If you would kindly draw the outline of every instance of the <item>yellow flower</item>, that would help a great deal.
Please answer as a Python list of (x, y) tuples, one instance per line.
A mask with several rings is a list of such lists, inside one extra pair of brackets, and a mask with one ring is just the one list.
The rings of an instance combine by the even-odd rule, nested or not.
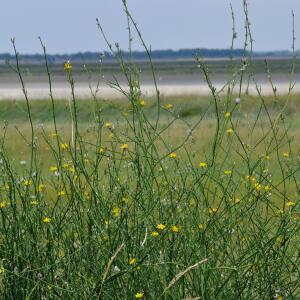
[(58, 191), (57, 195), (58, 193), (58, 196), (62, 196), (66, 195), (66, 192), (63, 190), (59, 191)]
[(66, 71), (70, 71), (72, 68), (72, 66), (69, 60), (67, 60), (64, 64), (64, 70)]
[(105, 152), (105, 149), (102, 147), (99, 148), (99, 153), (102, 154)]
[(26, 186), (30, 186), (32, 184), (32, 180), (24, 180), (23, 185)]
[(150, 234), (154, 237), (156, 237), (160, 234), (156, 231), (154, 231)]
[(229, 128), (225, 131), (229, 134), (232, 134), (233, 133), (233, 129), (231, 128)]
[(177, 156), (176, 153), (173, 152), (168, 155), (170, 157), (168, 158), (176, 159)]
[(128, 265), (134, 265), (136, 262), (136, 258), (131, 258), (128, 263), (130, 264)]
[(199, 165), (200, 168), (204, 168), (208, 166), (207, 165), (205, 162), (200, 162)]
[(198, 224), (198, 228), (201, 230), (205, 229), (204, 228), (204, 225), (202, 224)]
[(108, 129), (112, 129), (112, 125), (113, 127), (112, 123), (108, 122), (107, 121), (104, 125), (104, 127)]
[(224, 174), (227, 175), (232, 175), (233, 171), (232, 173), (232, 170), (224, 170)]
[(139, 105), (143, 107), (145, 106), (145, 101), (142, 99), (139, 100)]
[(157, 225), (156, 228), (160, 230), (164, 230), (166, 226), (163, 224), (161, 223)]
[(33, 206), (34, 206), (38, 205), (38, 201), (34, 200), (33, 200), (29, 203)]
[(45, 185), (43, 184), (39, 184), (37, 189), (38, 189), (39, 192), (41, 192), (45, 189)]
[(53, 172), (54, 172), (58, 170), (57, 166), (52, 166), (48, 169)]
[(3, 201), (1, 202), (0, 203), (0, 209), (5, 208), (7, 205), (7, 203)]
[(278, 236), (276, 239), (276, 243), (281, 244), (284, 242), (284, 237), (282, 236)]
[(168, 103), (168, 104), (165, 105), (165, 108), (168, 109), (172, 109), (173, 108), (173, 104)]
[(208, 211), (210, 214), (213, 214), (217, 212), (218, 210), (218, 208), (212, 207), (213, 208), (209, 208)]
[(75, 172), (75, 168), (73, 167), (69, 167), (68, 170), (69, 172), (74, 173)]
[(86, 164), (89, 164), (90, 162), (90, 160), (86, 158), (82, 161)]
[(142, 299), (144, 297), (144, 293), (140, 292), (139, 292), (135, 294), (135, 298), (138, 299)]
[(44, 217), (42, 221), (47, 224), (51, 223), (52, 219), (49, 217)]
[(296, 205), (296, 203), (292, 201), (288, 201), (286, 204), (288, 207), (292, 207)]
[(225, 112), (224, 115), (225, 118), (230, 118), (231, 116), (231, 112)]
[(266, 160), (270, 160), (270, 156), (268, 155), (266, 155), (265, 158)]
[(108, 136), (109, 139), (113, 139), (114, 138), (114, 134), (111, 132)]
[(6, 271), (5, 270), (3, 267), (0, 267), (0, 274), (2, 274)]
[(254, 185), (256, 190), (259, 191), (262, 189), (262, 185), (258, 183), (257, 183)]
[(288, 158), (289, 157), (289, 153), (287, 152), (283, 152), (283, 155), (282, 153), (283, 157)]
[(240, 204), (241, 200), (240, 198), (235, 198), (234, 200), (235, 204)]
[(121, 210), (120, 208), (116, 207), (114, 208), (113, 209), (113, 214), (115, 218), (116, 216), (116, 218), (120, 216)]
[(267, 191), (267, 193), (271, 191), (271, 187), (267, 185), (264, 187), (265, 191), (266, 193)]
[(171, 226), (171, 231), (175, 233), (178, 233), (180, 230), (178, 226), (174, 225)]
[(63, 168), (68, 169), (69, 167), (69, 163), (65, 163), (61, 166), (63, 166)]
[(127, 150), (128, 148), (128, 144), (124, 143), (126, 144), (123, 144), (119, 147), (123, 150)]
[(62, 150), (67, 150), (69, 147), (67, 143), (62, 143), (61, 142), (60, 147)]

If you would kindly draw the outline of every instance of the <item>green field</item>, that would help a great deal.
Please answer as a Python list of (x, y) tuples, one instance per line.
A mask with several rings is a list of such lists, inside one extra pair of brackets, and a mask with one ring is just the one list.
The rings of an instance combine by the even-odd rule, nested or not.
[(1, 101), (0, 117), (4, 121), (1, 130), (1, 262), (1, 294), (3, 299), (130, 299), (141, 297), (147, 299), (270, 299), (277, 295), (291, 298), (300, 294), (299, 281), (299, 183), (299, 95), (258, 97), (243, 96), (239, 104), (235, 103), (236, 95), (229, 94), (215, 100), (212, 96), (171, 97), (167, 99), (139, 98), (132, 94), (130, 100), (77, 100), (73, 101), (57, 100), (53, 102), (57, 133), (53, 120), (53, 106), (51, 101), (30, 101), (29, 105), (33, 128), (28, 120), (26, 101)]
[[(298, 77), (296, 71), (295, 31), (293, 26), (293, 61), (275, 60), (270, 64), (261, 60), (251, 60), (253, 42), (248, 14), (247, 2), (243, 1), (245, 20), (245, 55), (242, 60), (206, 61), (199, 58), (195, 61), (152, 63), (150, 52), (124, 0), (123, 5), (127, 19), (130, 51), (133, 31), (149, 55), (149, 61), (142, 63), (124, 60), (118, 44), (112, 47), (99, 23), (98, 27), (118, 64), (89, 65), (85, 67), (66, 61), (63, 66), (48, 64), (45, 47), (45, 66), (22, 66), (13, 40), (16, 62), (0, 70), (1, 86), (6, 88), (18, 82), (23, 91), (24, 100), (6, 100), (0, 102), (0, 287), (0, 299), (34, 300), (55, 299), (102, 299), (106, 300), (125, 299), (203, 300), (228, 299), (300, 299), (300, 293), (300, 130), (300, 94), (292, 90)], [(206, 83), (210, 93), (204, 96), (193, 95), (165, 97), (159, 93), (156, 80), (166, 77), (185, 80), (190, 74), (198, 76)], [(77, 82), (96, 82), (111, 81), (109, 86), (122, 93), (123, 99), (104, 100), (96, 92), (88, 99), (78, 99), (76, 92)], [(49, 83), (49, 100), (30, 100), (26, 88), (28, 83)], [(52, 85), (57, 80), (68, 82), (69, 99), (54, 99)], [(154, 97), (143, 97), (143, 75), (157, 89)], [(288, 94), (280, 95), (276, 88), (276, 81), (287, 85)], [(272, 94), (266, 96), (260, 89), (260, 83), (270, 84)], [(221, 91), (213, 85), (220, 78), (226, 82)], [(233, 28), (232, 50), (236, 36), (234, 15), (232, 11)], [(245, 84), (254, 87), (255, 95), (245, 88)]]

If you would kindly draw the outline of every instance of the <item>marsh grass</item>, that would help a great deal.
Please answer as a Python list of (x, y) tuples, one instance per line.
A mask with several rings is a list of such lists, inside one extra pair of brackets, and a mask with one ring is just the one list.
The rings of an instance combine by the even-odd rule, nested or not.
[[(49, 77), (50, 101), (29, 101), (19, 65), (11, 65), (21, 80), (26, 102), (3, 102), (0, 114), (6, 121), (1, 131), (1, 196), (0, 207), (1, 219), (0, 267), (1, 299), (268, 299), (296, 298), (300, 295), (299, 280), (299, 139), (297, 114), (299, 110), (298, 95), (292, 95), (294, 67), (291, 72), (291, 87), (289, 95), (278, 96), (275, 89), (272, 96), (264, 97), (257, 86), (257, 96), (233, 94), (233, 87), (242, 83), (244, 79), (257, 83), (246, 56), (238, 68), (233, 66), (232, 77), (221, 94), (214, 88), (207, 66), (199, 57), (196, 61), (211, 90), (211, 95), (206, 97), (163, 98), (156, 83), (155, 68), (151, 60), (151, 53), (146, 46), (136, 24), (123, 1), (128, 23), (130, 50), (133, 30), (149, 53), (149, 65), (157, 91), (156, 98), (146, 98), (142, 95), (137, 67), (134, 61), (124, 61), (119, 46), (108, 45), (118, 60), (128, 84), (129, 91), (124, 91), (116, 79), (110, 86), (120, 91), (127, 100), (99, 101), (98, 87), (91, 89), (92, 100), (79, 101), (76, 97), (76, 84), (70, 63), (65, 64), (65, 75), (70, 84), (71, 100), (53, 100), (51, 76), (45, 46), (45, 70)], [(245, 48), (252, 39), (247, 17)], [(246, 18), (248, 10), (244, 1)], [(104, 33), (98, 21), (99, 30)]]

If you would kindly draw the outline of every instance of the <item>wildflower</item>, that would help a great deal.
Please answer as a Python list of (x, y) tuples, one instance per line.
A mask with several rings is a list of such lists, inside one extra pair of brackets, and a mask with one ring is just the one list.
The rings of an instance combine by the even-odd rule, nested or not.
[(86, 158), (82, 161), (86, 164), (90, 163), (90, 160)]
[(26, 186), (30, 186), (32, 184), (32, 180), (24, 180), (23, 185)]
[(156, 237), (160, 234), (156, 231), (153, 231), (151, 234), (152, 237)]
[(276, 243), (281, 244), (283, 244), (284, 240), (284, 237), (282, 236), (278, 236), (276, 239)]
[(128, 148), (128, 144), (124, 143), (126, 144), (123, 144), (119, 147), (123, 150), (127, 150)]
[(171, 226), (171, 231), (175, 233), (178, 233), (180, 230), (178, 226), (174, 225)]
[(41, 192), (45, 189), (45, 185), (43, 184), (39, 184), (37, 188), (38, 191)]
[(69, 172), (74, 173), (75, 172), (75, 168), (73, 167), (69, 167), (68, 170)]
[(112, 129), (112, 125), (113, 127), (112, 123), (108, 122), (107, 121), (104, 125), (104, 127), (108, 129)]
[(113, 271), (114, 272), (120, 272), (121, 271), (119, 267), (118, 266), (114, 266)]
[(111, 132), (108, 136), (109, 139), (113, 139), (114, 138), (114, 134), (112, 133)]
[(60, 147), (62, 150), (67, 150), (69, 147), (67, 143), (62, 143), (61, 142)]
[(64, 64), (64, 70), (66, 71), (70, 71), (72, 68), (72, 64), (71, 66), (70, 60), (67, 60)]
[(68, 169), (69, 167), (69, 163), (65, 163), (62, 165), (64, 169)]
[(206, 168), (207, 166), (208, 165), (204, 162), (200, 162), (199, 165), (200, 168)]
[(102, 147), (99, 148), (99, 153), (102, 154), (105, 152), (105, 149)]
[(176, 159), (177, 156), (176, 153), (173, 152), (168, 155), (170, 157), (168, 158)]
[(140, 99), (139, 101), (139, 105), (142, 107), (146, 106), (145, 105), (145, 100), (144, 99)]
[(38, 205), (38, 201), (34, 200), (33, 200), (29, 203), (33, 206), (34, 206)]
[(59, 191), (57, 194), (58, 196), (62, 196), (66, 195), (66, 192), (63, 190)]
[(42, 221), (47, 224), (51, 223), (52, 219), (49, 217), (44, 217)]
[(232, 128), (228, 128), (226, 131), (228, 135), (229, 133), (229, 135), (233, 133), (233, 129)]
[(225, 112), (224, 115), (225, 118), (230, 118), (231, 116), (231, 112)]
[(160, 230), (164, 230), (166, 226), (163, 224), (161, 223), (157, 225), (156, 228)]
[(172, 109), (173, 108), (173, 104), (168, 103), (168, 104), (165, 105), (165, 108), (168, 109)]
[(208, 212), (211, 214), (213, 214), (217, 212), (218, 210), (218, 208), (214, 207), (210, 208), (209, 207)]
[(287, 152), (283, 152), (283, 155), (282, 153), (283, 157), (288, 158), (289, 157), (289, 153)]
[(7, 205), (7, 203), (3, 201), (1, 202), (0, 203), (0, 209), (5, 208)]
[(288, 201), (286, 204), (288, 207), (292, 207), (296, 205), (296, 203), (292, 201)]
[(128, 263), (130, 264), (128, 265), (134, 265), (136, 262), (136, 258), (131, 258)]
[(271, 191), (271, 187), (268, 185), (267, 185), (264, 187), (265, 191), (266, 193), (267, 191), (267, 193)]
[(241, 200), (240, 198), (235, 198), (234, 200), (235, 204), (240, 204)]
[(144, 297), (144, 293), (140, 292), (139, 292), (135, 294), (135, 299), (142, 299)]
[(3, 267), (0, 267), (0, 274), (2, 274), (6, 271), (5, 270)]
[(113, 214), (115, 218), (119, 217), (121, 212), (121, 209), (117, 207), (113, 208)]
[(236, 105), (237, 104), (240, 104), (241, 100), (238, 96), (235, 100)]
[(260, 191), (261, 190), (263, 186), (261, 184), (257, 183), (256, 182), (254, 186), (256, 190), (256, 191)]
[(59, 171), (58, 170), (57, 166), (52, 166), (48, 169), (53, 172)]
[(270, 156), (268, 155), (266, 155), (265, 158), (266, 160), (270, 160)]
[(202, 224), (198, 224), (198, 228), (201, 230), (205, 229), (204, 228), (204, 225)]
[(227, 175), (232, 175), (232, 170), (224, 170), (224, 174)]

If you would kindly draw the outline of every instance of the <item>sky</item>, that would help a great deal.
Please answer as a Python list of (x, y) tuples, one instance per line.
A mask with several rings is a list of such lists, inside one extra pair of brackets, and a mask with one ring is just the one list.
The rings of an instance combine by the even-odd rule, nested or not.
[[(111, 43), (118, 42), (124, 50), (128, 48), (126, 17), (124, 13), (121, 0), (50, 0), (2, 0), (0, 14), (0, 53), (8, 52), (12, 54), (11, 38), (15, 38), (18, 51), (22, 53), (41, 53), (41, 48), (37, 37), (41, 36), (47, 48), (48, 53), (55, 54), (72, 53), (82, 51), (102, 51), (107, 49), (106, 45), (97, 28), (95, 19), (98, 17)], [(238, 37), (236, 41), (236, 48), (242, 47), (244, 34), (244, 18), (242, 6), (242, 0), (128, 0), (128, 6), (142, 33), (147, 45), (154, 49), (211, 48), (229, 48), (231, 43), (232, 23), (230, 7), (231, 2), (235, 14)], [(260, 51), (285, 50), (291, 49), (292, 39), (292, 9), (295, 13), (296, 35), (296, 48), (300, 50), (300, 34), (297, 30), (300, 26), (300, 0), (248, 0), (253, 37), (255, 41), (253, 50)], [(137, 50), (142, 50), (141, 44), (135, 34), (133, 46)]]

